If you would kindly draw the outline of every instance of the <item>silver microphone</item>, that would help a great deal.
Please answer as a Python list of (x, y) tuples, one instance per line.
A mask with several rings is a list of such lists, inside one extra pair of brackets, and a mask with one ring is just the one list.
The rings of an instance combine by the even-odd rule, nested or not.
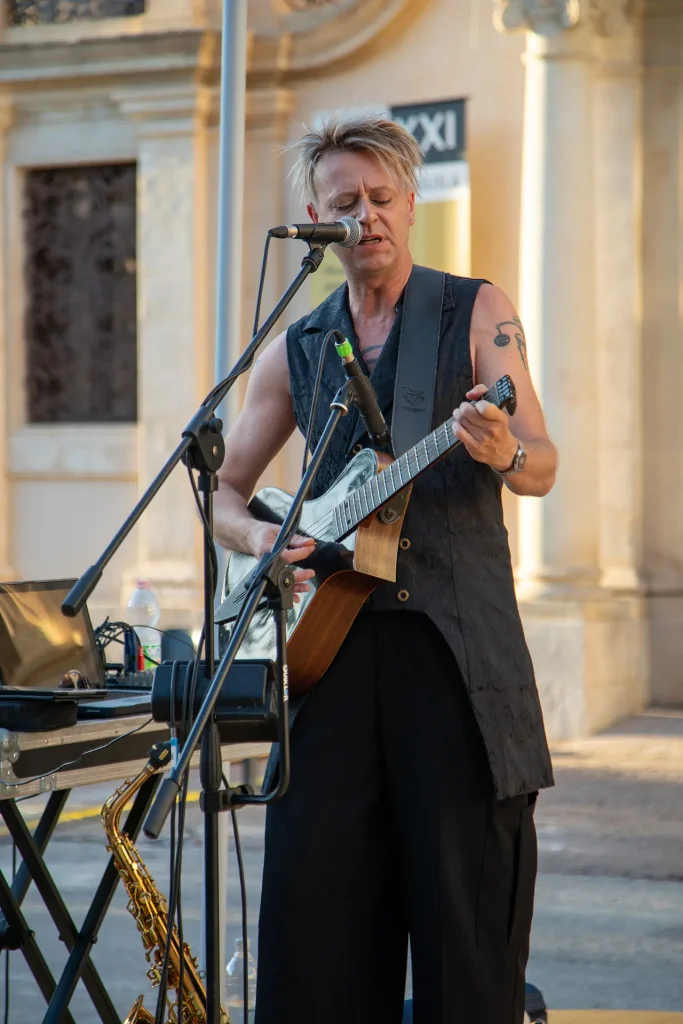
[(363, 233), (362, 225), (354, 217), (346, 216), (333, 223), (315, 223), (284, 225), (271, 229), (270, 234), (276, 238), (295, 238), (305, 240), (309, 242), (323, 244), (335, 243), (343, 247), (354, 247), (361, 241)]

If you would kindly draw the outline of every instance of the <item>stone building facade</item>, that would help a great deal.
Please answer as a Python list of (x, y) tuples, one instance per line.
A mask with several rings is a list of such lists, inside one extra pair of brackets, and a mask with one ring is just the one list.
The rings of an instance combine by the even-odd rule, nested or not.
[[(305, 217), (287, 181), (290, 158), (285, 145), (322, 110), (467, 97), (471, 192), (471, 272), (499, 283), (518, 305), (526, 327), (530, 364), (561, 459), (557, 486), (547, 499), (505, 499), (522, 611), (551, 735), (564, 737), (598, 729), (649, 702), (683, 703), (683, 464), (678, 409), (683, 287), (683, 4), (674, 0), (250, 0), (247, 85), (243, 343), (249, 337), (263, 237), (268, 226)], [(212, 379), (220, 20), (219, 0), (3, 0), (0, 28), (0, 572), (4, 579), (76, 575), (95, 558), (171, 448)], [(27, 179), (38, 169), (121, 167), (135, 168), (135, 253), (119, 259), (122, 289), (126, 272), (135, 278), (136, 410), (77, 419), (68, 405), (57, 422), (37, 420), (30, 410), (30, 358), (55, 359), (40, 330), (28, 327), (28, 301), (47, 301), (30, 290), (29, 263), (44, 283), (44, 262), (30, 250), (26, 224)], [(186, 480), (179, 470), (108, 571), (92, 605), (93, 619), (116, 611), (133, 578), (144, 575), (159, 589), (167, 624), (190, 625), (200, 617), (200, 537)], [(297, 269), (301, 253), (294, 243), (274, 247), (263, 306), (270, 306)], [(294, 484), (300, 449), (294, 442), (268, 473), (271, 483)], [(112, 325), (97, 325), (100, 367)], [(290, 320), (306, 311), (310, 296), (303, 292), (290, 310)], [(107, 370), (97, 387), (114, 388)], [(78, 192), (69, 216), (78, 217)]]

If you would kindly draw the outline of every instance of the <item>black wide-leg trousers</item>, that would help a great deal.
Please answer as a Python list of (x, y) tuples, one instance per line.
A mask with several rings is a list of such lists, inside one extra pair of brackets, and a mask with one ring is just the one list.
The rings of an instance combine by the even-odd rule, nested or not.
[(415, 1024), (522, 1024), (524, 1009), (524, 974), (527, 961), (536, 865), (533, 794), (496, 802), (484, 746), (455, 659), (437, 628), (421, 613), (365, 612), (358, 618), (330, 669), (306, 700), (292, 729), (292, 772), (289, 793), (268, 809), (259, 940), (256, 1024), (401, 1024), (409, 939), (411, 951)]

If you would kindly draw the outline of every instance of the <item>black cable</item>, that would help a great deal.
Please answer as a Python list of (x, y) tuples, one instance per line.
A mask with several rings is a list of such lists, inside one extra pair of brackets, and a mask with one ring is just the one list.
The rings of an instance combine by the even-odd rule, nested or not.
[[(171, 824), (171, 839), (167, 942), (160, 974), (160, 980), (155, 1019), (155, 1024), (164, 1024), (165, 1008), (171, 947), (170, 942), (171, 933), (176, 922), (179, 923), (178, 931), (179, 947), (181, 951), (183, 946), (182, 925), (182, 914), (178, 918), (178, 910), (181, 894), (181, 879), (185, 816), (189, 777), (189, 770), (181, 779), (180, 792), (173, 805)], [(196, 654), (192, 663), (192, 674), (190, 685), (183, 688), (183, 702), (180, 726), (185, 738), (192, 720), (199, 666), (204, 645), (204, 630), (201, 631)], [(181, 954), (181, 969), (179, 974), (178, 1005), (181, 1005), (184, 976), (184, 967)], [(176, 806), (178, 811), (177, 831), (175, 827), (175, 819)], [(172, 709), (176, 701), (172, 700)]]
[[(10, 949), (7, 948), (5, 954), (5, 979), (4, 1002), (4, 1024), (9, 1024), (10, 1000)], [(16, 844), (13, 839), (12, 844), (12, 882), (14, 882), (16, 874), (17, 854)]]
[(243, 951), (243, 988), (244, 1024), (248, 1023), (249, 1001), (249, 959), (248, 936), (248, 908), (245, 872), (242, 849), (236, 810), (232, 808), (231, 815), (237, 862), (241, 896), (242, 935)]
[[(103, 647), (110, 643), (116, 642), (122, 644), (121, 636), (128, 632), (135, 633), (135, 628), (129, 624), (124, 622), (111, 622), (107, 619), (102, 625), (97, 627), (94, 631), (97, 645)], [(175, 640), (189, 648), (194, 654), (195, 648), (191, 641), (185, 639), (175, 633), (171, 634), (171, 630), (166, 630), (156, 627), (146, 627), (152, 629), (159, 634), (171, 636)], [(104, 634), (104, 642), (99, 638)]]
[[(179, 950), (183, 950), (183, 930), (181, 900), (181, 879), (185, 813), (190, 772), (186, 772), (181, 784), (179, 795), (173, 805), (171, 823), (170, 886), (168, 910), (169, 936), (175, 919), (178, 934)], [(192, 723), (201, 654), (204, 643), (204, 632), (202, 631), (196, 655), (193, 662), (190, 685), (184, 687), (181, 726), (185, 737)], [(209, 548), (212, 574), (211, 590), (214, 597), (218, 581), (218, 558), (214, 539), (205, 513), (192, 468), (188, 465), (188, 474), (193, 494)], [(170, 947), (168, 941), (162, 967), (160, 989), (155, 1024), (163, 1024), (162, 1015), (167, 987)], [(265, 243), (256, 304), (254, 335), (257, 331), (271, 236), (269, 232)], [(181, 954), (178, 991), (179, 1017), (181, 1014), (184, 973), (184, 960)], [(175, 694), (171, 689), (172, 727), (175, 722)], [(243, 901), (246, 909), (246, 890), (243, 885)], [(178, 824), (176, 836), (176, 806), (178, 810)], [(215, 394), (215, 387), (203, 404)], [(240, 870), (243, 884), (243, 864)], [(243, 930), (246, 935), (246, 917)], [(233, 375), (231, 379), (236, 379), (237, 375)], [(239, 856), (241, 862), (241, 846)]]
[[(125, 623), (116, 623), (108, 625), (119, 627), (117, 632), (106, 633), (106, 640), (102, 645), (100, 652), (104, 664), (104, 647), (112, 643), (117, 643), (124, 646), (124, 640), (119, 639), (123, 634), (130, 633), (135, 636), (139, 644), (141, 643), (140, 638), (135, 628)], [(180, 637), (175, 634), (171, 634), (169, 630), (164, 630), (157, 627), (144, 627), (151, 629), (161, 635), (172, 635), (174, 640), (178, 641), (191, 650), (194, 656), (195, 650), (194, 645), (189, 641)], [(150, 661), (153, 665), (158, 667), (160, 663), (146, 655), (146, 660)]]
[[(181, 879), (185, 819), (189, 782), (189, 772), (186, 772), (183, 782), (180, 801), (179, 839), (177, 869), (178, 876), (177, 885), (177, 925), (180, 949), (184, 945), (182, 912)], [(188, 705), (184, 708), (183, 727), (185, 736), (189, 732), (194, 720), (194, 712), (201, 654), (205, 641), (204, 627), (199, 640), (197, 656), (192, 667), (192, 675), (190, 683)], [(182, 961), (179, 979), (179, 1005), (181, 1005), (184, 981), (184, 961)], [(215, 595), (216, 578), (216, 572), (213, 581), (212, 591)]]
[(259, 327), (260, 312), (268, 259), (269, 248), (272, 237), (270, 230), (267, 234), (263, 253), (259, 283), (256, 302), (252, 337), (257, 334)]
[(188, 466), (188, 473), (193, 493), (204, 531), (209, 544), (209, 548), (213, 575), (213, 584), (212, 592), (215, 597), (215, 589), (218, 576), (218, 561), (216, 548), (214, 539), (205, 514), (201, 499), (193, 473), (192, 468)]
[[(248, 362), (236, 372), (233, 373), (223, 381), (218, 382), (206, 397), (202, 403), (202, 407), (209, 405), (214, 396), (221, 390), (230, 388), (235, 381), (253, 365), (255, 355), (252, 355)], [(255, 314), (255, 323), (257, 323), (260, 316), (260, 308), (265, 277), (271, 233), (269, 232), (267, 236), (263, 254), (261, 272)], [(258, 328), (254, 332), (254, 336), (257, 332)]]
[[(306, 474), (316, 411), (318, 403), (326, 354), (330, 341), (338, 331), (334, 329), (327, 334), (322, 343), (313, 393), (310, 413), (305, 442), (302, 464), (302, 478)], [(298, 521), (293, 524), (288, 537), (282, 539), (277, 548), (273, 548), (273, 553), (281, 554), (298, 528)], [(252, 586), (256, 586), (259, 580), (255, 580)], [(247, 592), (247, 600), (251, 591)]]
[(307, 467), (314, 423), (319, 397), (325, 360), (330, 340), (336, 332), (333, 330), (330, 330), (323, 341), (320, 352), (316, 379), (313, 391), (313, 395), (306, 436), (302, 466), (302, 479), (305, 474)]
[(29, 785), (62, 771), (68, 768), (75, 767), (91, 754), (105, 750), (120, 741), (131, 736), (147, 727), (154, 720), (151, 717), (140, 725), (132, 729), (127, 732), (115, 737), (103, 744), (89, 749), (71, 761), (67, 761), (49, 771), (31, 778), (12, 783), (12, 788)]
[[(178, 939), (178, 946), (181, 955), (180, 960), (178, 988), (178, 1007), (182, 1008), (183, 1002), (185, 971), (185, 964), (183, 952), (184, 948), (184, 936), (182, 912), (182, 870), (183, 842), (185, 823), (185, 817), (189, 784), (189, 771), (184, 775), (179, 804), (179, 837), (176, 867), (177, 877), (176, 924)], [(179, 1019), (182, 1019), (182, 1012), (179, 1008)]]

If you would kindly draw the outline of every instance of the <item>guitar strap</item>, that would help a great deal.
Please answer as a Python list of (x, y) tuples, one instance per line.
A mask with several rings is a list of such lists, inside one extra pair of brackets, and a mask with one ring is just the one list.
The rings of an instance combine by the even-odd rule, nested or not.
[(431, 432), (441, 324), (441, 316), (446, 274), (421, 266), (414, 266), (405, 290), (399, 341), (392, 421), (392, 445), (395, 457), (399, 457)]

